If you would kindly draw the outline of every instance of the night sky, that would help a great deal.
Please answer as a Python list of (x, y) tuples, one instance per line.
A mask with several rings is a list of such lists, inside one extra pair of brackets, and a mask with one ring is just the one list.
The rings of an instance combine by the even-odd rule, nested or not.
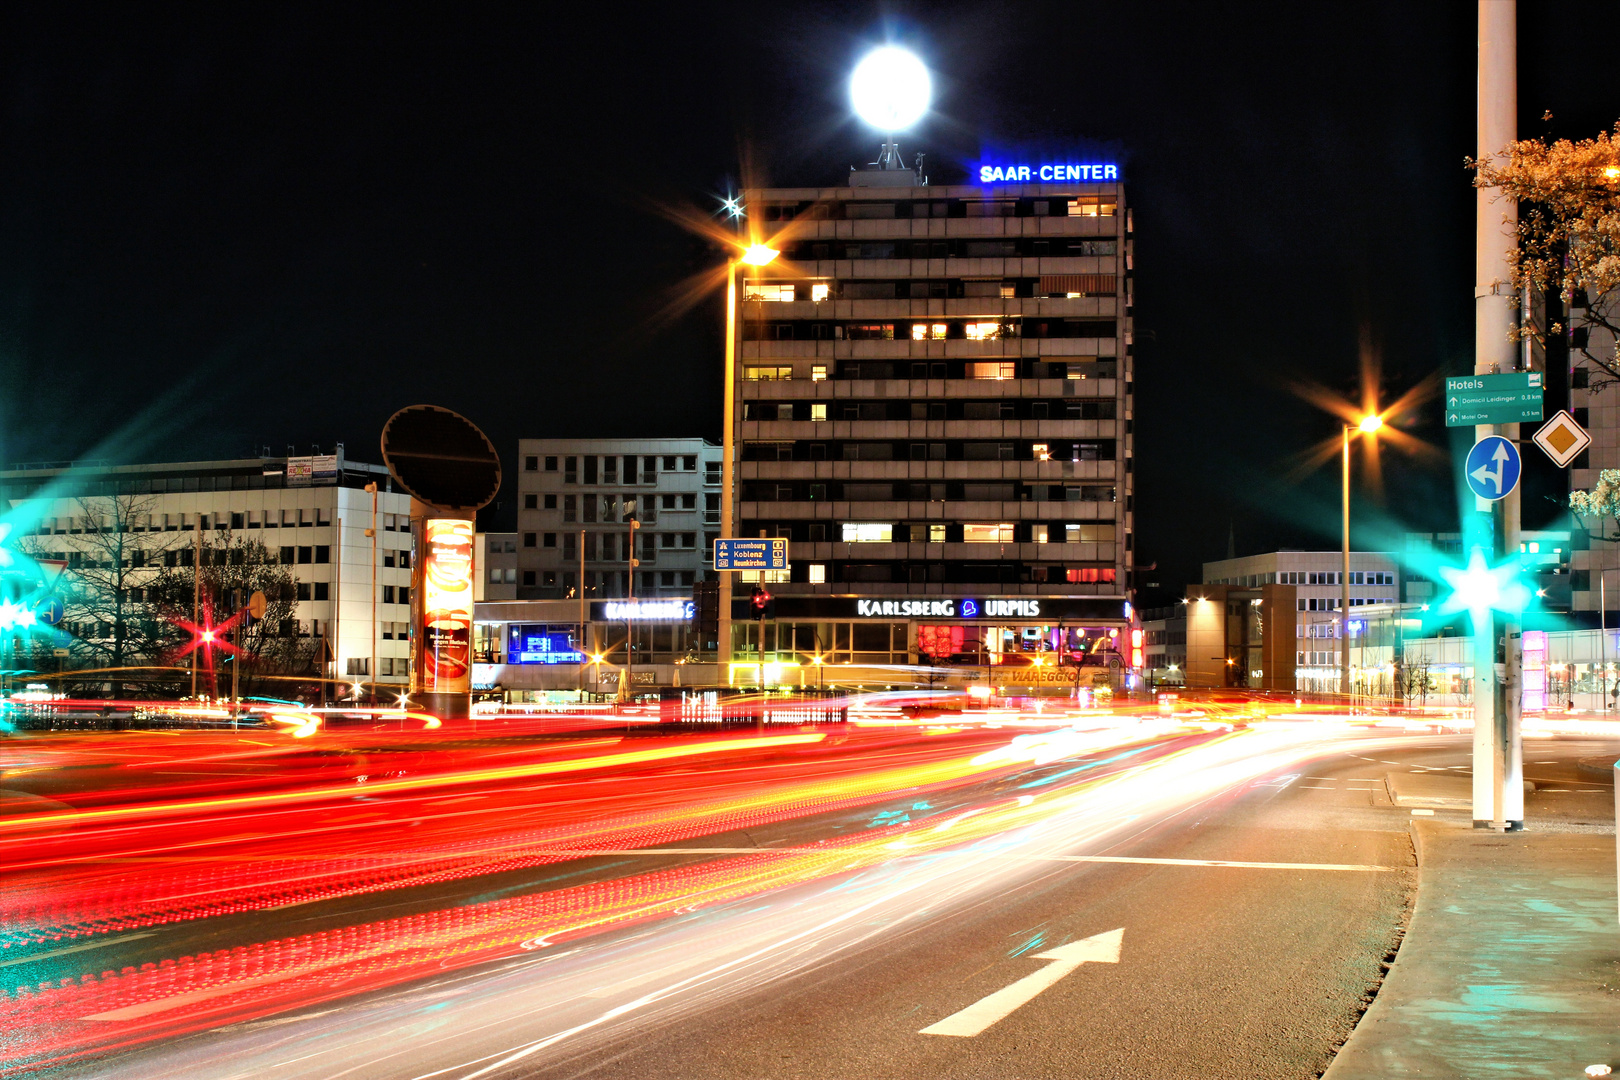
[[(706, 210), (739, 179), (742, 159), (774, 185), (837, 184), (878, 147), (848, 110), (844, 82), (859, 53), (887, 39), (914, 47), (936, 73), (935, 113), (901, 143), (941, 183), (996, 149), (1084, 150), (1120, 159), (1136, 214), (1138, 557), (1167, 588), (1198, 579), (1200, 560), (1285, 547), (1336, 548), (1338, 477), (1333, 465), (1301, 481), (1286, 476), (1296, 457), (1336, 431), (1336, 422), (1289, 393), (1294, 375), (1350, 389), (1367, 340), (1393, 391), (1433, 373), (1471, 370), (1473, 195), (1462, 159), (1474, 150), (1473, 4), (823, 4), (535, 6), (494, 16), (485, 9), (188, 8), (47, 5), (0, 21), (0, 460), (172, 460), (345, 443), (349, 457), (375, 461), (382, 422), (405, 404), (442, 403), (480, 423), (511, 462), (518, 437), (720, 434), (721, 303), (678, 301), (722, 253), (673, 223), (661, 208)], [(1582, 41), (1613, 9), (1520, 4), (1520, 134), (1593, 135), (1620, 117), (1612, 71)], [(1386, 459), (1386, 497), (1357, 504), (1369, 547), (1402, 528), (1448, 528), (1456, 511), (1450, 468)], [(1559, 477), (1546, 468), (1530, 475), (1525, 525), (1551, 514)], [(1433, 403), (1413, 432), (1447, 446)]]

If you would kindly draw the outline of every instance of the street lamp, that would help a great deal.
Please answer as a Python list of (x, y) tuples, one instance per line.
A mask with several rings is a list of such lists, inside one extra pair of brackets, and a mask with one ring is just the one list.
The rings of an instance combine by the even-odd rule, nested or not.
[(1349, 608), (1350, 610), (1350, 495), (1351, 461), (1350, 451), (1352, 434), (1357, 434), (1376, 439), (1378, 433), (1384, 426), (1382, 415), (1370, 413), (1361, 418), (1354, 426), (1347, 424), (1342, 427), (1342, 556), (1340, 625), (1341, 631), (1341, 693), (1348, 696), (1351, 692)]
[[(751, 244), (727, 262), (726, 326), (724, 365), (725, 396), (723, 410), (722, 482), (720, 536), (730, 539), (733, 533), (734, 469), (734, 442), (737, 338), (738, 332), (737, 307), (737, 278), (739, 264), (760, 268), (773, 261), (780, 252), (764, 244)], [(716, 571), (718, 575), (718, 663), (729, 684), (731, 677), (731, 620), (732, 584), (731, 571)]]

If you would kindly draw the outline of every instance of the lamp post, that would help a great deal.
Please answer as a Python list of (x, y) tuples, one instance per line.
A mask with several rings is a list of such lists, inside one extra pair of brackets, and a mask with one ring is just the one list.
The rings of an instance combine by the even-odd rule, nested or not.
[[(722, 474), (720, 537), (733, 539), (735, 478), (734, 467), (734, 446), (737, 338), (738, 334), (737, 282), (739, 265), (762, 267), (773, 261), (780, 252), (762, 244), (754, 244), (727, 261), (726, 322), (724, 365), (725, 397), (723, 407)], [(715, 571), (718, 575), (718, 663), (726, 682), (730, 684), (732, 582), (729, 571)]]
[(1352, 691), (1350, 664), (1350, 631), (1349, 620), (1350, 598), (1350, 481), (1351, 475), (1350, 452), (1352, 434), (1362, 434), (1373, 438), (1383, 426), (1382, 416), (1370, 414), (1361, 419), (1356, 426), (1344, 425), (1342, 447), (1342, 555), (1340, 624), (1341, 636), (1341, 693), (1348, 698)]

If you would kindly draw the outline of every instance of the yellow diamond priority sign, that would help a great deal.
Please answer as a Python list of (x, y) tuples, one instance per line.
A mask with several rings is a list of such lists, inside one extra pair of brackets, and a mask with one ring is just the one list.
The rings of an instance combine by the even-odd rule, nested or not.
[(1533, 437), (1533, 441), (1560, 467), (1567, 467), (1591, 442), (1591, 436), (1580, 427), (1567, 411), (1560, 411), (1539, 429)]

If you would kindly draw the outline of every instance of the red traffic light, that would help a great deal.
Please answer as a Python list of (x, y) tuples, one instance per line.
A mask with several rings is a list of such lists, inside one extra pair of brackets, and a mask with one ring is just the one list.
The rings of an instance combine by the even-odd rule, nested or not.
[(766, 590), (758, 585), (754, 585), (750, 597), (751, 611), (756, 619), (764, 619), (770, 611), (773, 596)]

